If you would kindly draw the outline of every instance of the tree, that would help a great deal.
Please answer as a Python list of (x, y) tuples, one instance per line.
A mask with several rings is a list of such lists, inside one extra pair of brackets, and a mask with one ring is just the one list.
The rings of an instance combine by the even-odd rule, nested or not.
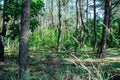
[[(13, 41), (19, 36), (19, 32), (18, 34), (19, 30), (21, 21), (20, 23), (21, 13), (22, 8), (21, 10), (22, 1), (21, 0), (17, 1), (19, 0), (9, 0), (9, 4), (13, 6), (10, 6), (9, 10), (6, 12), (9, 12), (9, 14), (6, 14), (10, 16), (12, 21), (9, 28), (8, 27), (9, 32), (7, 36), (8, 37), (12, 39)], [(30, 14), (31, 12), (30, 17), (30, 25), (31, 23), (30, 28), (31, 32), (32, 32), (39, 26), (40, 26), (39, 20), (37, 19), (40, 14), (41, 16), (42, 11), (41, 10), (44, 5), (42, 1), (40, 0), (34, 0), (36, 1), (32, 0), (31, 1), (31, 5)]]
[[(79, 4), (80, 14), (80, 18), (82, 25), (81, 29), (82, 30), (83, 28), (83, 33), (82, 32), (81, 30), (81, 33), (81, 34), (80, 33), (81, 39), (81, 47), (85, 47), (84, 46), (86, 36), (85, 32), (86, 34), (86, 30), (83, 18), (83, 1), (81, 0), (79, 0)], [(83, 34), (83, 37), (82, 35), (81, 37), (82, 33)]]
[(53, 3), (53, 0), (51, 0), (51, 22), (53, 27), (54, 25), (54, 16), (53, 12), (54, 8), (53, 5), (54, 7)]
[(106, 52), (106, 43), (107, 31), (109, 27), (110, 22), (109, 24), (110, 17), (109, 19), (110, 10), (109, 9), (110, 5), (109, 5), (111, 1), (109, 0), (105, 0), (105, 4), (104, 9), (105, 9), (104, 14), (104, 18), (103, 27), (102, 36), (101, 43), (99, 51), (99, 57), (104, 57)]
[(60, 51), (61, 47), (60, 42), (61, 44), (61, 30), (62, 32), (61, 27), (62, 29), (61, 22), (61, 0), (59, 0), (58, 3), (58, 17), (59, 21), (58, 32), (58, 38), (57, 45), (58, 43), (57, 47), (57, 51)]
[(94, 40), (93, 51), (95, 51), (97, 46), (97, 33), (96, 20), (96, 0), (94, 0)]
[(88, 12), (89, 2), (88, 4), (89, 0), (87, 0), (87, 4), (86, 11), (86, 26), (88, 29)]
[(4, 61), (4, 43), (2, 34), (0, 34), (0, 62)]
[(19, 40), (19, 68), (20, 66), (19, 70), (19, 74), (20, 80), (24, 80), (25, 78), (25, 73), (27, 72), (28, 64), (28, 38), (30, 23), (30, 0), (22, 0), (22, 7), (21, 22), (21, 26)]
[(112, 43), (113, 38), (112, 40), (112, 33), (111, 29), (112, 25), (112, 13), (111, 15), (112, 7), (112, 0), (109, 0), (109, 20), (108, 24), (109, 22), (108, 27), (110, 30), (110, 40)]
[[(76, 0), (76, 39), (78, 39), (78, 0)], [(75, 43), (75, 52), (76, 52), (78, 44), (76, 40)]]

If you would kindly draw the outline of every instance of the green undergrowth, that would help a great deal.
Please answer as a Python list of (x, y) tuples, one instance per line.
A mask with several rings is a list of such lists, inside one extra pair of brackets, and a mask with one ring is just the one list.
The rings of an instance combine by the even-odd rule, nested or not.
[[(31, 58), (29, 64), (29, 76), (28, 76), (30, 80), (77, 80), (75, 79), (82, 80), (88, 80), (86, 79), (93, 80), (112, 80), (111, 72), (114, 71), (118, 70), (119, 66), (119, 63), (117, 62), (103, 63), (105, 62), (86, 62), (82, 59), (75, 57), (77, 56), (71, 55), (71, 58), (66, 58), (66, 60), (61, 60), (57, 59), (59, 60), (51, 59), (52, 60), (48, 59), (42, 60), (42, 61), (35, 58)], [(15, 62), (11, 61), (6, 61), (6, 65), (4, 66), (4, 70), (2, 72), (4, 73), (4, 78), (5, 76), (4, 80), (18, 80), (18, 66)], [(2, 79), (3, 75), (1, 72), (0, 74), (0, 78)], [(118, 72), (117, 74), (119, 74)]]
[[(114, 77), (119, 76), (120, 72), (120, 62), (119, 55), (118, 53), (116, 57), (116, 54), (112, 53), (107, 53), (107, 54), (106, 58), (98, 59), (100, 58), (95, 57), (95, 55), (91, 48), (83, 50), (82, 49), (76, 52), (76, 53), (73, 51), (62, 51), (58, 53), (55, 51), (47, 51), (43, 50), (39, 51), (35, 50), (37, 51), (30, 50), (29, 55), (29, 72), (27, 73), (30, 80), (114, 80)], [(10, 51), (6, 50), (6, 61), (4, 65), (4, 67), (0, 68), (1, 73), (0, 74), (0, 79), (5, 80), (18, 80), (18, 63), (17, 61), (18, 57), (18, 53), (14, 51), (8, 52)], [(119, 49), (108, 49), (107, 52), (110, 52), (110, 50), (116, 52), (114, 51)]]

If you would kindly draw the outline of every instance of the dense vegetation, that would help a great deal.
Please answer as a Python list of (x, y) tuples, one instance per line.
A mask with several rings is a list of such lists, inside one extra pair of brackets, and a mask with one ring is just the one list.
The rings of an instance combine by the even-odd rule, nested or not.
[(120, 15), (120, 0), (0, 0), (0, 19), (1, 17), (0, 26), (0, 80), (119, 80), (120, 78)]

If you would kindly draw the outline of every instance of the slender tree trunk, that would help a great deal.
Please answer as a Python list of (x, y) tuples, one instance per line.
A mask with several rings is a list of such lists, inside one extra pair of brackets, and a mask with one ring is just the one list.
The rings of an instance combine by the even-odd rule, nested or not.
[(4, 60), (4, 43), (2, 34), (0, 34), (0, 62), (3, 62)]
[(96, 19), (96, 0), (94, 0), (94, 40), (93, 51), (95, 51), (97, 46), (97, 32)]
[(105, 8), (104, 17), (104, 21), (102, 35), (101, 46), (100, 47), (99, 56), (100, 58), (105, 56), (106, 48), (106, 41), (107, 31), (109, 24), (109, 0), (105, 0), (105, 5), (104, 10)]
[(51, 0), (51, 12), (52, 22), (52, 26), (54, 26), (54, 18), (53, 11), (54, 9), (53, 4), (53, 0)]
[(111, 28), (112, 26), (112, 16), (111, 12), (112, 8), (112, 0), (109, 0), (109, 19), (108, 28)]
[[(78, 41), (78, 0), (76, 0), (76, 38)], [(77, 50), (78, 44), (75, 40), (75, 53)]]
[(120, 36), (120, 19), (117, 20), (119, 29), (118, 28), (118, 33)]
[(83, 29), (83, 33), (81, 30), (81, 32), (83, 36), (81, 38), (81, 47), (83, 47), (85, 42), (86, 37), (85, 32), (86, 34), (86, 30), (85, 25), (83, 19), (83, 5), (82, 0), (79, 0), (79, 4), (80, 12), (80, 17)]
[(20, 80), (25, 80), (27, 70), (28, 66), (28, 36), (29, 32), (30, 20), (30, 0), (22, 0), (22, 7), (21, 22), (21, 26), (19, 40), (19, 74)]
[(83, 6), (82, 0), (79, 0), (80, 11), (80, 15), (82, 24), (84, 31), (86, 31), (85, 26), (83, 19), (83, 8), (82, 4)]
[[(120, 19), (118, 19), (118, 28), (119, 26), (118, 32), (119, 38), (120, 36)], [(120, 39), (119, 41), (119, 48), (120, 46)]]
[[(79, 23), (78, 21), (79, 27), (79, 38), (78, 39), (81, 45), (82, 38), (82, 23), (81, 19), (80, 10), (81, 6), (80, 8), (81, 4), (80, 6), (80, 1), (78, 0), (79, 4), (78, 2), (79, 6), (78, 4), (79, 12), (78, 11), (79, 16)], [(79, 45), (80, 48), (82, 46), (80, 45)]]
[(58, 3), (58, 17), (59, 21), (58, 32), (58, 41), (57, 44), (58, 42), (57, 48), (58, 53), (59, 52), (61, 48), (61, 44), (60, 46), (61, 40), (61, 27), (62, 29), (61, 22), (61, 0), (59, 0)]
[(112, 24), (112, 16), (111, 12), (112, 8), (112, 0), (109, 0), (109, 21), (108, 28), (110, 28), (110, 40), (112, 43), (113, 39), (111, 30)]
[[(89, 4), (88, 6), (88, 0), (87, 0), (87, 4), (86, 13), (86, 27), (89, 28), (88, 25), (88, 8)], [(89, 29), (88, 28), (88, 30), (89, 30)]]
[(68, 37), (68, 27), (66, 16), (67, 16), (67, 4), (66, 0), (63, 0), (64, 10), (64, 14), (65, 12), (64, 17), (64, 26), (66, 30), (66, 34), (67, 34), (66, 36)]
[(4, 4), (3, 15), (3, 21), (2, 32), (0, 34), (0, 61), (4, 61), (4, 37), (6, 36), (7, 24), (8, 23), (10, 19), (7, 14), (6, 10), (8, 9), (7, 4), (8, 6), (8, 0), (4, 0)]

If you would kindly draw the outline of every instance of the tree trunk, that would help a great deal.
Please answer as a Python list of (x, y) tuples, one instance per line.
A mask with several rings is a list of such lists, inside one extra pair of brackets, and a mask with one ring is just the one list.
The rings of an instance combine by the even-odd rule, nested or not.
[(86, 26), (88, 29), (89, 31), (88, 22), (88, 8), (89, 4), (88, 6), (88, 0), (87, 0), (87, 4), (86, 13)]
[(97, 46), (97, 32), (96, 19), (96, 0), (94, 0), (94, 40), (93, 51), (95, 51)]
[(4, 44), (3, 37), (0, 33), (0, 62), (3, 62), (4, 60)]
[[(82, 0), (79, 0), (79, 4), (80, 12), (80, 17), (83, 29), (83, 33), (81, 30), (81, 32), (80, 36), (82, 33), (83, 36), (81, 38), (81, 47), (84, 47), (85, 40), (86, 38), (86, 34), (85, 36), (86, 30), (85, 25), (83, 19), (83, 8), (82, 4), (83, 6)], [(80, 29), (82, 30), (82, 28)]]
[(104, 10), (105, 8), (104, 17), (104, 21), (102, 35), (101, 46), (100, 47), (99, 56), (100, 58), (105, 56), (106, 48), (106, 41), (107, 31), (109, 24), (109, 3), (110, 1), (109, 0), (105, 0), (105, 5)]
[(60, 46), (61, 40), (61, 27), (62, 29), (61, 24), (61, 0), (59, 0), (58, 3), (58, 17), (59, 21), (58, 32), (58, 41), (57, 44), (58, 42), (57, 48), (58, 53), (61, 49), (61, 44)]
[[(118, 19), (118, 28), (119, 26), (118, 34), (120, 38), (120, 19)], [(120, 46), (120, 39), (119, 41), (119, 48)]]
[(119, 29), (118, 28), (118, 33), (120, 36), (120, 19), (117, 20)]
[[(76, 0), (76, 38), (78, 41), (78, 0)], [(77, 50), (78, 44), (75, 40), (75, 53)]]
[(21, 26), (19, 40), (19, 74), (20, 80), (24, 80), (25, 78), (28, 66), (28, 36), (29, 32), (30, 20), (30, 0), (22, 0), (22, 7), (21, 22)]
[(111, 12), (112, 8), (112, 0), (109, 0), (109, 21), (108, 28), (110, 28), (110, 40), (112, 43), (113, 39), (111, 30), (112, 24), (112, 16)]
[(54, 26), (54, 18), (53, 11), (54, 9), (53, 4), (53, 0), (51, 0), (51, 15), (52, 21), (51, 21), (53, 28)]
[(81, 20), (84, 31), (86, 31), (85, 26), (83, 19), (83, 12), (82, 14), (83, 10), (83, 6), (81, 5), (83, 5), (82, 0), (79, 0), (80, 13)]
[(112, 8), (112, 0), (109, 0), (109, 21), (108, 28), (111, 28), (112, 26), (112, 16), (111, 12)]
[(66, 31), (66, 36), (68, 40), (68, 28), (67, 15), (67, 4), (66, 0), (63, 0), (64, 11), (65, 15), (64, 13), (64, 19), (63, 17), (64, 20), (63, 21), (65, 22), (63, 23)]

